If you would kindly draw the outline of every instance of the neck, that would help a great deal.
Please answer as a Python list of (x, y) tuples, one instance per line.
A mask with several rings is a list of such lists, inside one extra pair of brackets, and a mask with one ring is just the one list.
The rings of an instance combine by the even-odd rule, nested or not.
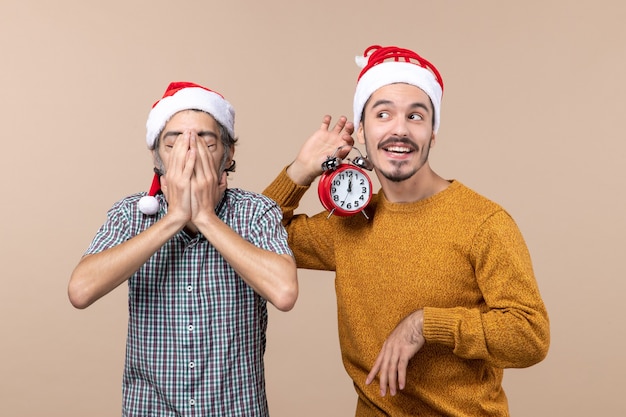
[(428, 166), (424, 166), (414, 175), (410, 178), (399, 182), (394, 182), (387, 179), (380, 175), (378, 177), (383, 191), (387, 200), (393, 203), (409, 203), (419, 201), (427, 198), (447, 188), (450, 183), (430, 169)]
[(185, 225), (184, 230), (189, 236), (194, 237), (198, 234), (198, 228), (190, 222)]

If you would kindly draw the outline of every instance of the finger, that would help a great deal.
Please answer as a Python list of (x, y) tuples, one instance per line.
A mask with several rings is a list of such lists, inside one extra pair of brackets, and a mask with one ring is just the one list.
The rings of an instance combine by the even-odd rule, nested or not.
[(185, 161), (183, 171), (184, 178), (191, 178), (193, 174), (196, 165), (196, 160), (197, 148), (192, 146), (191, 142), (192, 142), (191, 136), (187, 134), (186, 139), (187, 144), (188, 142), (188, 149), (185, 155)]
[(180, 135), (179, 135), (175, 142), (172, 151), (172, 156), (170, 159), (170, 171), (174, 174), (178, 174), (182, 171), (184, 171), (187, 164), (188, 155), (189, 149), (189, 136), (188, 132), (186, 132)]
[(398, 387), (401, 391), (405, 388), (406, 384), (406, 373), (408, 365), (408, 360), (401, 358), (399, 362), (398, 363)]
[(381, 396), (383, 397), (385, 396), (387, 391), (388, 377), (388, 368), (389, 368), (387, 360), (385, 360), (380, 370), (379, 376), (380, 392)]
[(347, 156), (351, 151), (353, 147), (354, 142), (350, 136), (349, 135), (346, 139), (342, 137), (342, 141), (345, 143), (341, 146), (341, 149), (336, 150), (336, 156), (342, 159), (346, 158)]
[(379, 383), (380, 393), (383, 398), (387, 392), (388, 380), (388, 371), (390, 366), (389, 359), (390, 356), (388, 343), (385, 342), (381, 351), (379, 355), (379, 363), (380, 361), (379, 370)]
[(380, 369), (381, 361), (382, 357), (380, 353), (379, 355), (375, 362), (366, 379), (366, 385), (367, 385), (371, 384), (374, 380)]
[(350, 134), (344, 133), (341, 138), (345, 143), (351, 147), (354, 146), (354, 140)]
[(324, 130), (328, 130), (332, 119), (330, 115), (325, 115), (323, 118), (322, 125), (321, 123), (320, 129)]
[(393, 396), (395, 396), (397, 392), (397, 369), (398, 371), (397, 363), (397, 359), (394, 355), (390, 362), (390, 365), (387, 371), (388, 379), (388, 383), (390, 394)]
[(203, 151), (202, 146), (199, 146), (198, 139), (197, 135), (192, 134), (190, 138), (190, 150), (194, 152), (195, 162), (193, 173), (194, 171), (195, 177), (202, 176), (204, 175), (203, 168), (203, 163), (202, 159), (203, 155)]
[[(197, 137), (198, 144), (199, 160), (201, 164), (201, 174), (206, 178), (212, 178), (217, 180), (217, 168), (216, 168), (212, 153), (209, 149), (205, 142), (203, 138)], [(215, 147), (211, 148), (215, 150)]]
[(385, 374), (383, 379), (381, 374), (381, 381), (384, 379), (385, 380), (385, 388), (388, 388), (390, 395), (395, 396), (397, 392), (397, 382), (398, 362), (399, 358), (396, 349), (391, 349), (390, 347), (389, 359), (385, 368), (380, 372)]
[(352, 122), (348, 122), (345, 124), (344, 131), (345, 133), (349, 135), (352, 135), (354, 132), (354, 123)]
[(214, 156), (208, 149), (203, 157), (203, 164), (205, 177), (215, 184), (219, 184), (221, 177), (218, 177), (218, 173), (219, 167), (217, 162), (215, 161)]
[(339, 133), (343, 130), (346, 125), (347, 121), (347, 118), (344, 116), (340, 116), (340, 117), (335, 125), (333, 129), (335, 131), (333, 132)]

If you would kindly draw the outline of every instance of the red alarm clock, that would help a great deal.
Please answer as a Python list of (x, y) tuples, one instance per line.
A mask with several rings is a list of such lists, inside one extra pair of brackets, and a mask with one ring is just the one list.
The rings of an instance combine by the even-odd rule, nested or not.
[(360, 155), (352, 160), (348, 159), (349, 163), (345, 163), (334, 155), (329, 157), (322, 165), (324, 171), (320, 178), (318, 185), (318, 194), (320, 201), (325, 209), (329, 211), (329, 217), (333, 214), (344, 217), (353, 215), (360, 212), (367, 218), (367, 216), (363, 210), (371, 200), (372, 194), (372, 184), (368, 175), (363, 169), (372, 170), (372, 165), (370, 161)]

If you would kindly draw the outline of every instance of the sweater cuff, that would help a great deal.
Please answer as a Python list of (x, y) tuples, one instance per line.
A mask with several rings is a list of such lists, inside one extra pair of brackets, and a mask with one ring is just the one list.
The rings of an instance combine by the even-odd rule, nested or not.
[(460, 321), (454, 309), (449, 309), (429, 307), (424, 307), (424, 316), (423, 335), (427, 343), (435, 343), (451, 347), (455, 347), (455, 338), (457, 323)]

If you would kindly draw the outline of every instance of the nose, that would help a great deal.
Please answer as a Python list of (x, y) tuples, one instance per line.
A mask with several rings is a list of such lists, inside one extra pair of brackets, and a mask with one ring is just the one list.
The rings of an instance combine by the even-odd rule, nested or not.
[(399, 137), (404, 137), (408, 136), (408, 131), (409, 133), (407, 121), (405, 118), (401, 117), (397, 117), (394, 122), (392, 133), (393, 134)]

